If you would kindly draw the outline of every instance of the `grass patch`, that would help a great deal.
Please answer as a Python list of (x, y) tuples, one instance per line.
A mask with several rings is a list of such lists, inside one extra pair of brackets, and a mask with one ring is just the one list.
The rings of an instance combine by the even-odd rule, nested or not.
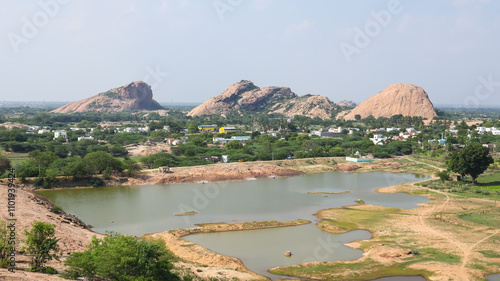
[(500, 186), (500, 173), (494, 173), (496, 174), (486, 175), (482, 175), (477, 178), (477, 183), (483, 185), (491, 185)]
[(11, 161), (11, 165), (12, 167), (16, 167), (19, 163), (20, 164), (29, 159), (28, 153), (13, 153), (11, 154), (4, 154), (5, 157)]
[(175, 214), (175, 216), (190, 216), (198, 214), (199, 213), (195, 211), (192, 211), (188, 212)]
[(492, 250), (482, 250), (484, 251), (479, 251), (481, 254), (487, 258), (500, 258), (500, 253)]
[(222, 225), (226, 225), (228, 224), (224, 222), (220, 222), (218, 223), (207, 223), (199, 224), (195, 224), (196, 226), (205, 227), (211, 226)]
[(408, 262), (404, 263), (407, 265), (429, 261), (433, 261), (451, 264), (457, 264), (461, 262), (461, 257), (457, 255), (453, 254), (445, 253), (438, 249), (432, 248), (424, 248), (422, 249), (418, 249), (418, 254), (411, 257), (407, 258)]
[(494, 213), (489, 213), (483, 214), (482, 210), (481, 212), (477, 212), (467, 213), (459, 216), (459, 219), (460, 218), (466, 221), (482, 225), (487, 226), (498, 228), (500, 227), (500, 215), (498, 212)]
[(398, 265), (386, 266), (370, 259), (359, 262), (351, 263), (329, 263), (313, 266), (307, 266), (299, 265), (297, 266), (281, 267), (269, 270), (271, 273), (279, 275), (288, 275), (309, 278), (333, 280), (357, 280), (361, 281), (374, 279), (391, 276), (430, 276), (430, 273), (426, 271), (412, 269), (402, 265)]
[(360, 228), (357, 224), (350, 222), (342, 221), (338, 221), (330, 219), (323, 219), (319, 224), (318, 222), (318, 226), (320, 229), (325, 228), (329, 226), (335, 226), (338, 231), (341, 232), (346, 232), (355, 230)]

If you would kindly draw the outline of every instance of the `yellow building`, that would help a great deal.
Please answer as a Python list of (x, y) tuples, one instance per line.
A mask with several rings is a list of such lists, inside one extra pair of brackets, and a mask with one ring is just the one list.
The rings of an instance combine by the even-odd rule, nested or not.
[(201, 132), (214, 132), (216, 129), (216, 125), (199, 125), (198, 128)]
[(234, 127), (222, 127), (220, 128), (219, 129), (219, 133), (223, 134), (226, 133), (235, 132), (236, 130), (236, 128)]

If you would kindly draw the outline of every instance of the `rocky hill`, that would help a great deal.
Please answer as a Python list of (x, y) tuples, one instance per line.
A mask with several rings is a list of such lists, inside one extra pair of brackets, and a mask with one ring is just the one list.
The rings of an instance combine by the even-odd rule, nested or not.
[(371, 115), (376, 118), (383, 117), (389, 117), (400, 114), (404, 116), (419, 116), (424, 119), (431, 120), (437, 115), (427, 93), (420, 87), (410, 84), (393, 84), (382, 91), (366, 100), (356, 107), (343, 118), (346, 120), (354, 120), (355, 116), (359, 114), (361, 118), (365, 118)]
[(197, 116), (219, 114), (242, 114), (246, 112), (280, 113), (288, 117), (293, 117), (297, 115), (302, 115), (310, 117), (330, 118), (332, 111), (338, 108), (335, 104), (325, 97), (312, 95), (299, 96), (291, 91), (289, 87), (273, 87), (259, 88), (249, 81), (243, 80), (230, 86), (221, 94), (211, 98), (188, 113), (188, 116)]
[(338, 101), (338, 105), (342, 107), (355, 107), (358, 105), (353, 101), (347, 100), (343, 100), (339, 102)]
[(126, 110), (152, 110), (163, 109), (153, 98), (153, 94), (150, 86), (146, 83), (141, 81), (137, 81), (124, 86), (107, 91), (83, 100), (77, 101), (66, 105), (52, 111), (54, 113), (65, 113), (88, 112), (94, 111), (107, 113), (118, 112)]

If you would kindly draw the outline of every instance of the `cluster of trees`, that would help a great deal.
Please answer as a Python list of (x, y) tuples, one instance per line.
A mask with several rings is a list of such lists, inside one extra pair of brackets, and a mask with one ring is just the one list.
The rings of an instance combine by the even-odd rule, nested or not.
[[(101, 239), (94, 236), (86, 251), (72, 253), (64, 262), (69, 268), (62, 276), (71, 279), (87, 278), (87, 280), (136, 280), (145, 281), (168, 280), (181, 280), (178, 276), (171, 272), (173, 256), (166, 248), (162, 241), (152, 241), (140, 240), (131, 236), (124, 236), (113, 232)], [(39, 221), (35, 221), (31, 229), (23, 231), (26, 237), (21, 252), (31, 256), (29, 271), (56, 274), (57, 272), (54, 268), (47, 266), (47, 262), (60, 259), (61, 253), (58, 244), (60, 240), (55, 235), (56, 230), (55, 225)], [(8, 242), (8, 233), (4, 222), (0, 220), (0, 265), (6, 266), (9, 262), (9, 255), (11, 246)]]
[(371, 115), (363, 119), (362, 120), (360, 115), (355, 115), (355, 120), (362, 123), (366, 126), (373, 128), (392, 127), (402, 127), (406, 128), (407, 127), (420, 128), (424, 127), (423, 118), (418, 116), (404, 116), (400, 114), (399, 115), (395, 115), (389, 118), (383, 117), (375, 118)]
[(55, 153), (50, 151), (42, 152), (36, 150), (29, 153), (29, 159), (16, 167), (16, 175), (23, 180), (29, 177), (36, 177), (34, 184), (48, 189), (56, 181), (58, 177), (63, 176), (77, 180), (86, 179), (97, 174), (102, 174), (106, 177), (110, 177), (115, 172), (121, 172), (126, 168), (131, 176), (138, 168), (136, 162), (127, 157), (123, 162), (104, 151), (99, 151), (88, 153), (84, 157), (78, 156), (63, 158), (58, 157)]
[(111, 280), (135, 280), (144, 281), (167, 280), (180, 280), (179, 277), (171, 272), (172, 266), (171, 261), (173, 257), (170, 252), (167, 251), (163, 242), (159, 241), (152, 242), (143, 240), (139, 240), (130, 236), (125, 236), (115, 233), (110, 233), (102, 239), (99, 239), (94, 236), (86, 251), (73, 253), (66, 259), (65, 264), (70, 267), (65, 275), (70, 278), (75, 279), (82, 277), (92, 280), (102, 279)]

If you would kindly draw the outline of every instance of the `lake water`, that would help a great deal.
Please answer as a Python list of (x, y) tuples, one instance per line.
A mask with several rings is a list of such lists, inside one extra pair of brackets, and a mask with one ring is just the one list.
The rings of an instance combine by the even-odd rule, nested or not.
[[(187, 240), (204, 246), (224, 255), (240, 258), (247, 268), (262, 275), (268, 276), (274, 279), (274, 276), (267, 271), (270, 267), (295, 265), (313, 261), (330, 261), (351, 260), (360, 258), (364, 254), (362, 250), (350, 248), (344, 245), (353, 241), (371, 239), (371, 233), (361, 230), (352, 231), (344, 234), (338, 234), (334, 235), (321, 230), (313, 224), (308, 224), (294, 227), (290, 227), (232, 232), (227, 232), (202, 234), (190, 235), (183, 238)], [(284, 257), (285, 251), (291, 251), (292, 257)]]
[[(410, 174), (395, 174), (380, 172), (371, 173), (327, 173), (295, 177), (249, 181), (197, 184), (189, 184), (107, 187), (86, 189), (51, 190), (38, 192), (69, 213), (76, 215), (85, 222), (94, 226), (94, 231), (102, 233), (108, 230), (131, 235), (141, 236), (147, 233), (159, 232), (175, 228), (188, 228), (200, 223), (253, 221), (268, 220), (286, 220), (307, 219), (315, 222), (319, 220), (312, 215), (321, 209), (334, 208), (353, 204), (358, 198), (369, 204), (400, 208), (417, 208), (417, 204), (427, 202), (428, 198), (403, 193), (393, 194), (375, 193), (376, 188), (425, 179), (426, 177)], [(328, 261), (354, 259), (361, 256), (361, 251), (348, 248), (342, 244), (359, 239), (368, 239), (370, 234), (365, 231), (357, 231), (339, 235), (330, 234), (320, 230), (312, 224), (285, 228), (196, 235), (185, 237), (194, 242), (198, 239), (200, 244), (217, 252), (240, 258), (248, 268), (262, 274), (271, 267), (301, 263), (306, 259)], [(195, 210), (199, 214), (192, 216), (176, 216), (174, 215)], [(342, 194), (308, 194), (308, 192), (343, 192), (350, 191)], [(289, 250), (295, 254), (290, 258), (283, 257), (283, 253)], [(278, 244), (271, 241), (283, 241)]]
[(488, 281), (500, 281), (500, 274), (491, 274), (493, 275), (489, 275), (487, 278)]

